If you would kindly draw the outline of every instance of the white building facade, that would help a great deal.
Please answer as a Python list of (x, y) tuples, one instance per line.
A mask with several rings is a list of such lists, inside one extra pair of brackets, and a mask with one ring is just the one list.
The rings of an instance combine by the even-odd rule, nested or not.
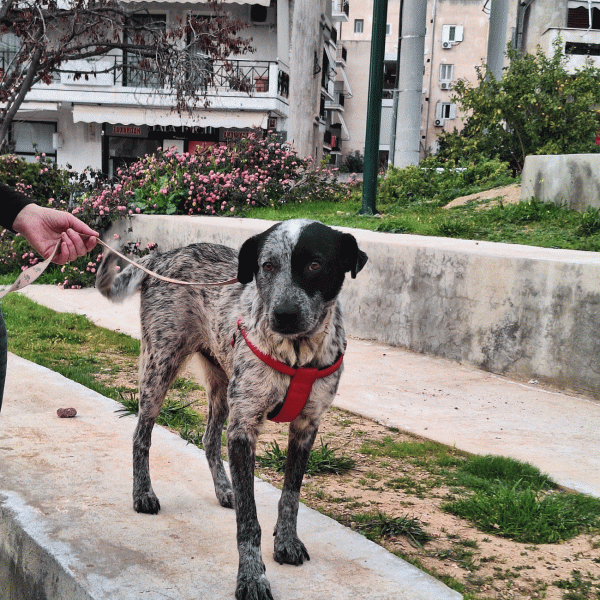
[[(124, 60), (123, 53), (116, 52), (93, 61), (73, 61), (68, 67), (81, 74), (63, 73), (49, 84), (36, 84), (28, 94), (13, 124), (9, 140), (10, 148), (17, 154), (32, 160), (36, 152), (43, 152), (63, 166), (69, 164), (78, 172), (90, 166), (113, 176), (117, 169), (161, 148), (175, 147), (179, 152), (192, 152), (196, 149), (237, 139), (255, 128), (276, 131), (282, 140), (289, 140), (303, 156), (312, 155), (318, 158), (331, 151), (331, 143), (326, 143), (328, 122), (323, 108), (325, 95), (333, 86), (334, 71), (325, 64), (334, 46), (331, 41), (334, 25), (331, 0), (238, 0), (222, 5), (227, 13), (249, 25), (239, 36), (252, 38), (253, 53), (228, 58), (233, 65), (235, 77), (225, 73), (224, 64), (212, 63), (211, 83), (206, 90), (207, 104), (198, 106), (191, 115), (173, 110), (174, 98), (168, 91), (156, 88), (151, 77), (142, 77), (127, 69), (113, 73), (93, 73), (105, 70), (108, 63)], [(163, 1), (144, 4), (150, 14), (168, 25), (180, 21), (190, 14), (198, 16), (211, 14), (205, 0), (190, 2)], [(0, 62), (9, 60), (10, 44), (4, 38), (0, 42)], [(308, 48), (314, 50), (310, 62), (300, 60), (301, 52)]]

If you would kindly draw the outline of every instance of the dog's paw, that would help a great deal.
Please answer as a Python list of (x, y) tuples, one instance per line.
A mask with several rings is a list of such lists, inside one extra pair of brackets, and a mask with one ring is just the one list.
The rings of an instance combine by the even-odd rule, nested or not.
[(222, 507), (234, 509), (234, 495), (233, 491), (230, 487), (229, 489), (219, 490), (216, 491), (216, 495), (219, 502)]
[(134, 496), (134, 510), (139, 513), (153, 514), (157, 514), (160, 509), (160, 503), (157, 497), (152, 493), (148, 493), (136, 498)]
[(284, 564), (299, 565), (303, 564), (305, 560), (310, 560), (310, 557), (305, 546), (297, 536), (278, 536), (276, 532), (275, 536), (274, 551), (274, 560), (280, 564)]
[(235, 596), (236, 600), (273, 600), (273, 598), (268, 580), (264, 574), (257, 577), (241, 573), (238, 573), (237, 587), (236, 589)]

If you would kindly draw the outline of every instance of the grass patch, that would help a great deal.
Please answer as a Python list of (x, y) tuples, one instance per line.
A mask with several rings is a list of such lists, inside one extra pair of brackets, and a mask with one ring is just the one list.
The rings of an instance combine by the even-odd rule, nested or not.
[(555, 543), (570, 539), (583, 532), (600, 530), (600, 500), (579, 494), (568, 493), (558, 490), (556, 484), (531, 465), (503, 457), (486, 456), (469, 458), (457, 471), (457, 479), (466, 490), (458, 498), (443, 505), (444, 510), (470, 521), (483, 531), (506, 537), (519, 542), (536, 544)]
[[(328, 444), (321, 439), (321, 445), (311, 451), (306, 471), (307, 475), (312, 476), (325, 473), (342, 474), (352, 469), (355, 465), (355, 461), (351, 458), (344, 455), (337, 456), (336, 451), (328, 446)], [(256, 461), (260, 466), (273, 469), (279, 472), (284, 472), (287, 455), (287, 449), (281, 449), (276, 441), (272, 441), (267, 447), (264, 454), (256, 457)]]
[[(96, 326), (84, 316), (68, 313), (57, 313), (30, 300), (22, 295), (13, 294), (3, 298), (2, 307), (9, 337), (9, 351), (58, 373), (122, 404), (123, 408), (119, 412), (123, 414), (138, 414), (137, 390), (129, 386), (112, 384), (115, 375), (122, 371), (132, 372), (132, 378), (137, 381), (137, 363), (140, 351), (140, 342), (126, 335)], [(194, 382), (179, 377), (173, 384), (157, 419), (157, 423), (178, 431), (189, 442), (201, 447), (201, 438), (204, 427), (204, 417), (192, 407), (193, 403), (186, 403), (181, 396), (203, 389)]]
[(362, 514), (357, 514), (350, 517), (352, 527), (373, 541), (382, 538), (387, 538), (405, 536), (414, 547), (421, 547), (425, 543), (434, 539), (423, 527), (418, 519), (406, 517), (391, 517), (381, 512), (376, 513)]
[[(204, 426), (204, 417), (191, 407), (198, 401), (186, 403), (179, 399), (167, 398), (165, 401), (157, 418), (157, 424), (176, 430), (185, 430), (186, 437), (192, 437), (192, 431), (198, 433), (201, 426)], [(123, 404), (123, 408), (117, 411), (121, 416), (132, 415), (137, 415), (139, 410), (139, 400), (137, 396), (132, 394), (126, 395), (121, 393), (119, 401)], [(184, 383), (179, 382), (179, 388), (187, 389), (190, 387), (186, 379), (178, 378), (173, 385), (177, 387), (177, 381), (180, 380)]]
[(385, 437), (381, 440), (366, 440), (362, 446), (360, 452), (368, 456), (397, 459), (413, 459), (414, 462), (425, 465), (431, 462), (441, 466), (455, 466), (464, 462), (464, 454), (456, 450), (435, 442), (426, 440), (417, 442), (411, 441), (395, 441), (394, 437), (390, 435)]
[(563, 596), (563, 600), (587, 600), (591, 598), (600, 598), (600, 583), (597, 578), (589, 574), (585, 575), (578, 570), (573, 570), (569, 579), (562, 579), (552, 584), (562, 590), (566, 590)]
[(9, 339), (9, 351), (38, 364), (58, 372), (64, 376), (117, 401), (126, 389), (119, 386), (112, 386), (104, 382), (98, 377), (98, 373), (115, 373), (123, 368), (135, 369), (140, 350), (139, 341), (120, 333), (97, 327), (83, 316), (69, 313), (57, 313), (37, 304), (22, 295), (12, 294), (3, 299), (2, 306)]
[[(532, 199), (515, 204), (501, 204), (481, 210), (482, 203), (472, 202), (449, 209), (444, 208), (450, 197), (443, 202), (421, 199), (401, 205), (391, 202), (379, 201), (377, 207), (381, 214), (376, 218), (357, 215), (362, 203), (359, 189), (350, 198), (337, 201), (293, 204), (270, 208), (254, 208), (244, 215), (250, 218), (280, 220), (299, 218), (315, 219), (332, 226), (342, 226), (391, 233), (446, 237), (588, 251), (600, 251), (600, 209), (589, 209), (583, 213), (561, 206)], [(457, 197), (466, 194), (465, 190), (458, 189), (450, 196)]]

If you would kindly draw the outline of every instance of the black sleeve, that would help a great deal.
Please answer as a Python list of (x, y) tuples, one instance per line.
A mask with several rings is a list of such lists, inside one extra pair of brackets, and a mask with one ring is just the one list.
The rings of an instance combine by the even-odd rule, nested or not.
[(12, 226), (15, 219), (18, 214), (25, 206), (34, 202), (34, 200), (3, 183), (0, 183), (0, 225), (5, 228), (12, 230)]

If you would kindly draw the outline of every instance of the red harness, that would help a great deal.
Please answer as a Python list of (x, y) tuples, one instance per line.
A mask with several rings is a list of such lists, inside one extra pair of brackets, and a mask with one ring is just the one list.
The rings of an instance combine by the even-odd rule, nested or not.
[[(242, 320), (240, 316), (237, 323), (238, 329), (250, 350), (262, 361), (275, 370), (292, 378), (284, 401), (268, 414), (268, 419), (277, 423), (293, 421), (300, 415), (308, 399), (315, 381), (332, 374), (340, 368), (344, 357), (342, 353), (335, 363), (328, 367), (321, 369), (303, 367), (299, 368), (293, 368), (278, 360), (264, 353), (250, 341), (242, 325)], [(235, 343), (235, 337), (231, 341), (233, 347)]]

